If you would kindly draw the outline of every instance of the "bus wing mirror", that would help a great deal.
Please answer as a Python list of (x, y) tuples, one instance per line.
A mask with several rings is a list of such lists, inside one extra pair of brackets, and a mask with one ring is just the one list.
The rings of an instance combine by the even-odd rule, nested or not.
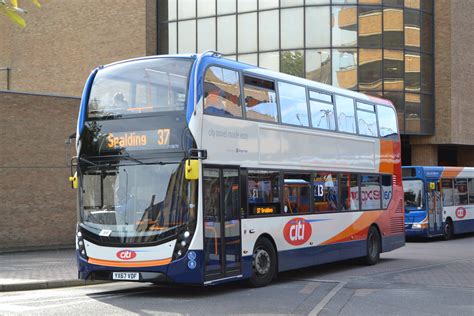
[(185, 179), (188, 180), (195, 180), (199, 179), (199, 161), (195, 159), (187, 159), (185, 163)]
[(435, 190), (435, 183), (434, 182), (430, 182), (429, 185), (429, 186), (431, 190)]
[(71, 182), (71, 186), (73, 189), (77, 189), (78, 188), (78, 184), (77, 173), (77, 171), (74, 175), (69, 177), (69, 181)]

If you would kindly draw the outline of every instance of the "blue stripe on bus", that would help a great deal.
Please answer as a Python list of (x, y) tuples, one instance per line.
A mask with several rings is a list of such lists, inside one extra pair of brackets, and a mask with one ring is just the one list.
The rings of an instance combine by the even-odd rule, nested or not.
[(474, 232), (474, 219), (469, 219), (471, 220), (461, 220), (453, 221), (454, 231), (455, 234), (466, 233), (470, 232)]
[(80, 106), (78, 118), (77, 132), (78, 130), (79, 134), (80, 135), (76, 135), (76, 138), (79, 139), (83, 129), (86, 115), (88, 100), (90, 95), (90, 91), (92, 86), (93, 81), (96, 75), (99, 68), (97, 68), (92, 71), (87, 80), (83, 90)]

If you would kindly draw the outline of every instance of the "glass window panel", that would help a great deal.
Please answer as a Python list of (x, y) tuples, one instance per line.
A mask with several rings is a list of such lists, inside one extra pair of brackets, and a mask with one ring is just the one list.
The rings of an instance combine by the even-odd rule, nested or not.
[(274, 88), (274, 83), (269, 81), (246, 76), (244, 77), (245, 83), (244, 90), (246, 110), (246, 117), (250, 119), (273, 122), (278, 122), (278, 116), (276, 98), (276, 94)]
[(216, 50), (216, 18), (207, 18), (205, 19), (198, 19), (198, 53), (202, 53), (206, 50)]
[(255, 0), (238, 0), (237, 5), (238, 3), (238, 11), (241, 12), (256, 11), (257, 9), (257, 1)]
[(308, 114), (306, 98), (306, 90), (304, 87), (286, 83), (282, 82), (279, 82), (278, 85), (279, 100), (281, 116), (282, 123), (306, 127), (309, 126), (308, 119)]
[(390, 175), (382, 175), (382, 208), (387, 209), (392, 197), (392, 176)]
[(433, 51), (433, 18), (430, 14), (424, 13), (422, 13), (421, 37), (421, 50), (428, 53), (432, 53)]
[(258, 0), (259, 2), (259, 10), (269, 9), (274, 8), (278, 8), (279, 6), (279, 0)]
[(357, 105), (357, 109), (366, 111), (375, 113), (375, 106), (372, 104), (368, 104), (360, 102), (357, 102), (356, 105)]
[(177, 16), (177, 0), (168, 0), (168, 20), (173, 21), (171, 20), (176, 20)]
[(332, 104), (332, 95), (324, 93), (322, 93), (314, 91), (310, 91), (309, 93), (310, 99), (326, 102)]
[(190, 20), (186, 21), (178, 22), (178, 53), (196, 53), (196, 20)]
[(271, 52), (267, 53), (263, 53), (259, 54), (259, 67), (260, 67), (275, 71), (279, 71), (280, 69), (280, 56), (279, 52)]
[(360, 184), (361, 190), (361, 210), (366, 210), (381, 209), (380, 183), (380, 175), (361, 175), (361, 180)]
[(384, 59), (383, 68), (384, 88), (385, 90), (400, 91), (404, 91), (404, 58), (403, 51), (393, 50), (384, 50)]
[(287, 49), (302, 48), (304, 45), (304, 12), (303, 8), (297, 8), (293, 9), (287, 9), (281, 10), (281, 49)]
[(373, 7), (359, 6), (359, 33), (358, 43), (359, 47), (382, 47), (382, 12), (381, 7)]
[(423, 94), (421, 97), (422, 102), (421, 103), (421, 115), (422, 119), (421, 126), (421, 133), (423, 134), (430, 135), (434, 134), (434, 117), (433, 96), (431, 95), (427, 95)]
[(433, 13), (433, 10), (434, 0), (421, 0), (421, 9), (430, 13)]
[(248, 175), (248, 181), (247, 185), (248, 189), (248, 193), (249, 213), (252, 215), (279, 214), (280, 212), (280, 196), (279, 198), (280, 191), (279, 182), (280, 174), (276, 171), (271, 171), (249, 170)]
[(370, 90), (382, 90), (382, 50), (378, 49), (359, 49), (359, 63), (358, 67), (359, 85), (359, 89)]
[(344, 211), (359, 210), (359, 188), (358, 184), (357, 175), (353, 174), (346, 173), (340, 175), (340, 180), (341, 194), (340, 199), (341, 203), (339, 208)]
[(303, 51), (281, 51), (280, 71), (284, 73), (300, 77), (304, 77), (304, 58)]
[(379, 128), (379, 133), (380, 137), (387, 138), (397, 138), (397, 118), (395, 113), (393, 109), (387, 106), (377, 105), (377, 113)]
[(412, 92), (420, 92), (420, 54), (412, 52), (405, 52), (405, 90)]
[(352, 47), (357, 46), (357, 7), (353, 6), (333, 6), (332, 11), (332, 36), (333, 46), (338, 47)]
[(259, 50), (262, 51), (272, 50), (279, 49), (279, 12), (280, 11), (276, 10), (269, 11), (259, 12)]
[(239, 76), (238, 72), (223, 68), (214, 66), (209, 68), (206, 72), (204, 86), (204, 113), (235, 117), (242, 117), (242, 110), (240, 104), (240, 91)]
[(196, 14), (196, 9), (195, 4), (196, 6), (196, 1), (194, 0), (178, 0), (178, 19), (182, 19), (195, 18)]
[(225, 58), (232, 60), (237, 61), (237, 59), (236, 55), (225, 55)]
[(238, 56), (238, 61), (241, 62), (257, 66), (258, 64), (258, 58), (257, 54), (244, 54)]
[(356, 127), (354, 108), (354, 101), (352, 98), (340, 96), (341, 95), (336, 95), (335, 100), (336, 98), (336, 109), (338, 126), (338, 130), (344, 132), (351, 133), (355, 134), (357, 132)]
[(299, 6), (302, 6), (304, 4), (304, 0), (281, 0), (280, 3), (281, 7)]
[(217, 47), (218, 51), (224, 54), (236, 54), (236, 18), (235, 14), (230, 16), (218, 17), (217, 20), (218, 24), (217, 29)]
[(404, 11), (405, 26), (404, 31), (405, 29), (405, 48), (408, 49), (419, 50), (421, 45), (420, 44), (420, 30), (421, 26), (420, 13), (419, 11), (409, 10)]
[[(404, 94), (400, 92), (384, 92), (383, 98), (390, 100), (395, 107), (396, 109), (400, 133), (404, 133), (405, 129), (404, 110), (405, 112), (404, 103)], [(379, 125), (380, 123), (380, 116), (379, 118)]]
[(441, 179), (442, 193), (443, 202), (443, 206), (453, 206), (454, 204), (453, 191), (454, 193), (453, 186), (453, 180), (451, 179)]
[(467, 184), (467, 179), (454, 179), (454, 205), (465, 205), (469, 203), (468, 201)]
[(328, 4), (332, 1), (330, 0), (306, 0), (306, 5), (313, 5), (324, 4)]
[(238, 16), (238, 47), (239, 53), (257, 52), (257, 13), (250, 13), (248, 14), (242, 14)]
[(383, 0), (383, 5), (385, 6), (389, 6), (402, 7), (404, 4), (404, 0)]
[(236, 0), (217, 0), (217, 13), (218, 15), (235, 13), (236, 11)]
[(357, 113), (358, 126), (359, 134), (362, 135), (377, 137), (378, 136), (377, 127), (376, 114), (373, 112), (368, 112), (360, 110), (358, 110)]
[(405, 96), (405, 122), (406, 126), (405, 129), (407, 133), (420, 133), (421, 115), (421, 98), (420, 94), (406, 93)]
[(172, 23), (168, 23), (168, 53), (171, 54), (176, 54), (177, 52), (177, 23), (175, 22), (170, 22)]
[(381, 4), (382, 2), (382, 0), (359, 0), (359, 4), (369, 4), (374, 5)]
[(356, 4), (357, 2), (357, 0), (332, 0), (332, 3), (335, 4)]
[(310, 181), (311, 176), (306, 174), (284, 174), (284, 191), (283, 195), (284, 201), (284, 213), (292, 214), (305, 213), (310, 212), (310, 205), (311, 179)]
[(306, 8), (305, 30), (306, 32), (306, 47), (330, 47), (330, 6), (324, 6), (322, 7), (310, 7)]
[(421, 88), (422, 92), (430, 93), (434, 91), (433, 85), (434, 87), (433, 81), (434, 77), (433, 72), (433, 55), (421, 54)]
[(310, 106), (312, 123), (312, 127), (321, 129), (330, 130), (336, 130), (335, 121), (334, 105), (331, 103), (327, 103), (314, 100), (310, 100)]
[(197, 0), (198, 17), (211, 16), (215, 15), (216, 13), (216, 1), (214, 0), (199, 0), (198, 2)]
[(420, 9), (420, 0), (404, 0), (405, 7), (415, 9)]
[(337, 87), (348, 89), (357, 89), (357, 49), (333, 49), (332, 62), (332, 84)]
[(469, 200), (469, 204), (474, 204), (474, 179), (468, 179), (468, 184)]
[(403, 14), (403, 10), (395, 8), (384, 8), (383, 15), (383, 29), (384, 31), (383, 36), (384, 48), (402, 48), (404, 44), (404, 37)]
[(320, 50), (307, 50), (305, 55), (306, 59), (306, 78), (315, 81), (327, 84), (331, 84), (331, 55), (329, 49), (324, 49)]
[(337, 174), (333, 173), (323, 172), (319, 172), (314, 175), (313, 182), (313, 192), (314, 210), (317, 212), (336, 211), (340, 208), (338, 204), (338, 187)]

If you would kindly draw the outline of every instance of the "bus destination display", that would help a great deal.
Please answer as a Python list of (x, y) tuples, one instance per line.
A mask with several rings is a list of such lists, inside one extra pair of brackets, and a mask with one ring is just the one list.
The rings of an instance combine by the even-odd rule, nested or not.
[(126, 148), (129, 150), (150, 150), (173, 149), (179, 149), (179, 144), (171, 142), (172, 131), (168, 128), (161, 128), (163, 129), (138, 131), (120, 132), (111, 132), (107, 134), (105, 148), (108, 150), (121, 149)]

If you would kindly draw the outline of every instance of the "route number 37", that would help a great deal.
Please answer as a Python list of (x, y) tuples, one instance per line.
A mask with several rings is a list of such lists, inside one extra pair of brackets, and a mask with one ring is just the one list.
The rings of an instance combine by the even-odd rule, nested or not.
[(157, 140), (158, 145), (168, 145), (169, 143), (170, 133), (170, 129), (158, 129), (157, 134), (158, 132), (158, 142)]

